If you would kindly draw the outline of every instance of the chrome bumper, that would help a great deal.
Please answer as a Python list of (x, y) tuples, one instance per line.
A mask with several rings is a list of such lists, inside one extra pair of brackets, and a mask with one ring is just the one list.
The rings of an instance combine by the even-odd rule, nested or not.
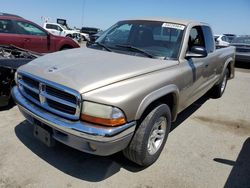
[[(124, 149), (129, 143), (134, 133), (136, 124), (135, 121), (126, 124), (122, 126), (116, 127), (106, 127), (95, 125), (88, 123), (80, 121), (72, 121), (65, 119), (53, 114), (48, 112), (40, 107), (37, 106), (22, 96), (18, 88), (15, 86), (12, 90), (12, 96), (19, 108), (22, 113), (28, 121), (33, 124), (35, 119), (52, 128), (53, 130), (53, 137), (60, 142), (82, 151), (99, 155), (109, 155), (115, 153)], [(94, 145), (96, 149), (94, 152), (92, 148), (90, 148), (90, 144)]]

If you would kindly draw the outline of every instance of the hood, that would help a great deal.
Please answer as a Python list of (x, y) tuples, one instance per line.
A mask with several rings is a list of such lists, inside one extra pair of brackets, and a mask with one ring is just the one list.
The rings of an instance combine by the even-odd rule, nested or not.
[(71, 88), (81, 93), (83, 93), (114, 83), (131, 78), (172, 66), (178, 64), (178, 61), (173, 61), (154, 59), (134, 56), (98, 50), (86, 48), (79, 48), (77, 49), (68, 50), (46, 55), (36, 59), (18, 69), (18, 71), (24, 71), (39, 77)]

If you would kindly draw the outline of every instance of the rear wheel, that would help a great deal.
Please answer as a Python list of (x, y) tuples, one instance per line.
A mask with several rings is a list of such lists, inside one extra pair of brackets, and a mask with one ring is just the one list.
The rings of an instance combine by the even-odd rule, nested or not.
[(72, 49), (72, 47), (66, 46), (64, 47), (63, 47), (59, 50), (61, 51), (65, 50)]
[(158, 158), (163, 149), (169, 133), (171, 124), (171, 115), (169, 107), (165, 104), (160, 104), (151, 111), (143, 120), (136, 131), (134, 136), (131, 142), (127, 148), (122, 153), (130, 160), (142, 166), (148, 166), (154, 163)]
[(229, 75), (229, 71), (227, 68), (224, 72), (223, 76), (219, 84), (215, 85), (212, 89), (211, 92), (212, 90), (212, 97), (215, 98), (220, 98), (223, 94), (224, 93), (226, 88), (227, 82)]

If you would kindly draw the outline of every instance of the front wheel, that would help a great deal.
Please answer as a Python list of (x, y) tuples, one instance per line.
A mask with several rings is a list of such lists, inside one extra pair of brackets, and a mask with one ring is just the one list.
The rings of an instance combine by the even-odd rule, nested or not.
[(171, 125), (171, 115), (169, 107), (165, 104), (160, 104), (151, 111), (143, 120), (136, 131), (134, 136), (131, 142), (127, 148), (123, 152), (125, 157), (141, 166), (148, 166), (154, 163), (158, 158), (163, 149), (169, 133)]

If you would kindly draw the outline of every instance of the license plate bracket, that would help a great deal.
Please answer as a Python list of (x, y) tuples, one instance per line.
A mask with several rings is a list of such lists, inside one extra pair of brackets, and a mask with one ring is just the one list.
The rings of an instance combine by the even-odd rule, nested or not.
[(53, 147), (55, 144), (55, 140), (52, 135), (52, 131), (49, 128), (51, 127), (45, 127), (47, 126), (42, 123), (36, 120), (34, 121), (34, 125), (33, 134), (35, 138), (36, 138), (47, 146), (49, 147)]

